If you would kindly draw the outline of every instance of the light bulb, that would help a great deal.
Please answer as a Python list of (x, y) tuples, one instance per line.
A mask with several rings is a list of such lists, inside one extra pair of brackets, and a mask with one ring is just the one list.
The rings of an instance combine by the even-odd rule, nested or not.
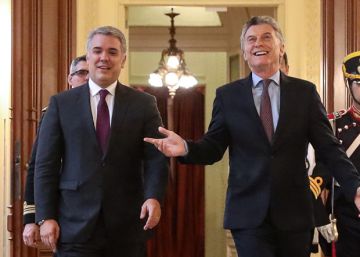
[(156, 87), (161, 87), (163, 86), (162, 77), (157, 73), (151, 73), (149, 76), (148, 82), (151, 86)]
[(165, 83), (170, 86), (175, 86), (178, 82), (179, 79), (178, 78), (177, 74), (173, 72), (170, 72), (166, 74), (165, 77)]
[(184, 74), (180, 77), (179, 82), (179, 86), (185, 88), (190, 88), (196, 85), (198, 82), (194, 76), (186, 74)]
[(171, 69), (178, 69), (180, 63), (178, 57), (176, 56), (169, 56), (167, 62), (167, 67)]

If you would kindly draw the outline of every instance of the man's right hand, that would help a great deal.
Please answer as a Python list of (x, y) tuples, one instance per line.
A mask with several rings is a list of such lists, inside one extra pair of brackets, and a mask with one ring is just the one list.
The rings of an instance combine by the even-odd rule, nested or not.
[(56, 220), (50, 219), (46, 220), (45, 220), (43, 224), (40, 227), (40, 231), (41, 241), (43, 242), (45, 246), (49, 247), (55, 254), (56, 250), (56, 247), (57, 241), (59, 237), (60, 229), (58, 224)]
[(144, 138), (144, 141), (153, 144), (160, 151), (165, 155), (168, 157), (174, 157), (183, 156), (187, 154), (185, 146), (185, 141), (177, 134), (172, 131), (166, 129), (162, 127), (159, 127), (159, 132), (165, 135), (166, 137), (162, 139), (148, 138)]
[(37, 247), (38, 243), (39, 241), (40, 243), (40, 234), (39, 227), (37, 224), (33, 223), (28, 223), (30, 224), (26, 224), (23, 231), (23, 240), (25, 245), (32, 247)]

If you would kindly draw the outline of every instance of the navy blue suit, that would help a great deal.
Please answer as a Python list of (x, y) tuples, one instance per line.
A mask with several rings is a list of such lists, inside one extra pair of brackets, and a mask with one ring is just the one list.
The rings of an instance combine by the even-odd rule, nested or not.
[[(230, 166), (224, 220), (224, 228), (234, 230), (256, 229), (265, 223), (280, 231), (305, 231), (309, 234), (310, 229), (314, 226), (313, 222), (312, 199), (305, 162), (308, 143), (312, 144), (320, 157), (328, 167), (330, 171), (344, 187), (345, 194), (348, 198), (353, 200), (357, 189), (360, 185), (359, 175), (353, 165), (347, 158), (333, 134), (324, 108), (314, 85), (310, 82), (287, 76), (281, 73), (280, 82), (280, 110), (278, 124), (271, 144), (267, 138), (253, 100), (251, 76), (228, 84), (217, 89), (213, 109), (212, 118), (208, 131), (201, 140), (194, 142), (188, 142), (189, 154), (180, 161), (187, 163), (211, 164), (221, 159), (226, 149), (229, 148)], [(240, 252), (239, 256), (259, 256), (254, 253), (246, 253)], [(260, 257), (271, 256), (264, 253), (259, 253)], [(297, 256), (294, 252), (291, 256)]]
[(36, 161), (35, 184), (36, 220), (49, 219), (56, 219), (60, 226), (60, 243), (77, 243), (86, 242), (93, 234), (100, 216), (104, 229), (104, 233), (114, 246), (119, 242), (144, 242), (146, 236), (143, 230), (144, 221), (139, 220), (141, 206), (146, 199), (153, 198), (160, 200), (163, 196), (167, 179), (167, 160), (156, 148), (143, 142), (143, 137), (159, 137), (158, 128), (162, 123), (156, 104), (155, 98), (147, 94), (135, 90), (118, 83), (116, 89), (111, 127), (111, 133), (107, 150), (103, 155), (97, 140), (90, 104), (89, 88), (88, 84), (59, 94), (52, 97), (40, 129)]

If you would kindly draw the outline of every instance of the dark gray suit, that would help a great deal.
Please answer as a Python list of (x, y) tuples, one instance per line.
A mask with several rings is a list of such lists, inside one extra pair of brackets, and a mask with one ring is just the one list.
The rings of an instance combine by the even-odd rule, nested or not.
[(106, 235), (115, 241), (144, 242), (145, 236), (143, 229), (144, 222), (139, 219), (141, 206), (146, 199), (151, 198), (161, 199), (164, 193), (167, 177), (167, 159), (151, 145), (143, 142), (143, 137), (159, 137), (158, 128), (162, 123), (156, 104), (155, 98), (147, 94), (135, 90), (118, 83), (116, 89), (111, 127), (111, 133), (107, 150), (104, 155), (97, 141), (90, 104), (89, 88), (88, 84), (59, 94), (52, 97), (40, 130), (36, 162), (35, 183), (36, 220), (49, 219), (57, 219), (61, 229), (60, 242), (85, 242), (92, 234), (100, 214), (103, 219)]
[[(199, 142), (188, 142), (189, 151), (188, 155), (180, 160), (187, 163), (211, 164), (221, 159), (225, 151), (229, 146), (230, 167), (224, 219), (224, 227), (231, 230), (255, 229), (263, 224), (264, 220), (281, 231), (310, 231), (313, 225), (312, 199), (307, 171), (305, 167), (305, 160), (308, 143), (312, 144), (320, 157), (328, 167), (330, 171), (343, 186), (348, 199), (354, 201), (355, 191), (360, 185), (359, 175), (340, 147), (338, 140), (334, 137), (323, 106), (313, 84), (309, 82), (281, 74), (280, 81), (280, 109), (278, 125), (271, 144), (267, 138), (253, 100), (251, 75), (245, 79), (239, 80), (221, 87), (217, 90), (213, 110), (212, 118), (208, 131)], [(254, 253), (247, 253), (251, 256), (259, 256)], [(262, 257), (271, 255), (259, 253)]]

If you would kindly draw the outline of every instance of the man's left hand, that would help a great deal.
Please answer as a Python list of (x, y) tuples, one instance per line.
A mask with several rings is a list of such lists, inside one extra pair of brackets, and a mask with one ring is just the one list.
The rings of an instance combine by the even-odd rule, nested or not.
[(47, 219), (49, 220), (45, 220), (43, 224), (40, 227), (40, 233), (41, 239), (45, 246), (49, 247), (55, 254), (56, 250), (56, 246), (58, 238), (59, 238), (60, 228), (56, 220), (52, 219)]
[(142, 219), (146, 217), (147, 214), (148, 216), (147, 221), (144, 227), (144, 230), (152, 229), (153, 228), (159, 223), (161, 215), (161, 210), (160, 203), (155, 199), (151, 198), (151, 199), (146, 200), (142, 206), (141, 211), (140, 218)]

